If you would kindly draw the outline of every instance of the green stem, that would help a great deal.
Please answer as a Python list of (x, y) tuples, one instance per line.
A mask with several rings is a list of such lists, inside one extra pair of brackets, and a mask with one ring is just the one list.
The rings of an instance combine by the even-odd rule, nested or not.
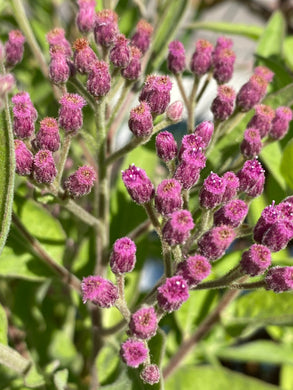
[(127, 322), (129, 322), (130, 321), (131, 313), (128, 307), (125, 299), (124, 288), (124, 275), (122, 274), (120, 275), (116, 275), (117, 286), (118, 288), (119, 297), (115, 304), (115, 305)]
[(187, 107), (188, 113), (188, 122), (187, 126), (188, 128), (188, 133), (192, 133), (194, 129), (193, 130), (194, 124), (194, 112), (196, 104), (196, 103), (195, 99), (199, 81), (197, 76), (194, 76), (194, 79), (192, 88), (189, 99), (189, 103)]
[(72, 135), (70, 134), (65, 134), (65, 135), (59, 159), (57, 170), (57, 175), (54, 184), (58, 187), (56, 188), (60, 188), (60, 186), (64, 169), (66, 161), (70, 148), (72, 137)]
[(262, 280), (260, 281), (248, 283), (234, 283), (229, 286), (230, 288), (239, 289), (253, 289), (266, 288), (266, 284), (264, 280)]
[(125, 99), (125, 98), (129, 91), (133, 83), (134, 82), (127, 81), (126, 79), (125, 84), (121, 92), (121, 94), (114, 108), (108, 121), (106, 125), (106, 126), (108, 130), (111, 126), (116, 117), (118, 112), (122, 105)]
[(145, 207), (146, 212), (150, 219), (159, 236), (161, 237), (161, 225), (158, 219), (154, 209), (151, 202), (148, 202), (144, 204), (144, 209)]
[(201, 283), (198, 286), (194, 287), (194, 290), (210, 289), (230, 287), (231, 283), (242, 276), (243, 276), (243, 271), (242, 271), (240, 266), (238, 265), (227, 273), (227, 274), (222, 277), (218, 279)]
[(185, 90), (182, 82), (182, 78), (180, 74), (176, 74), (174, 75), (180, 92), (182, 98), (184, 102), (186, 107), (190, 106), (189, 105), (189, 101), (185, 92)]
[(196, 97), (196, 103), (198, 103), (201, 99), (209, 84), (212, 78), (212, 72), (210, 72), (206, 78), (203, 85), (201, 89)]
[(71, 199), (66, 199), (65, 201), (61, 200), (60, 203), (62, 205), (69, 211), (76, 216), (81, 220), (87, 224), (87, 225), (95, 227), (100, 231), (102, 231), (103, 227), (100, 221), (91, 214), (89, 213)]
[(219, 139), (220, 133), (220, 131), (223, 125), (223, 122), (215, 122), (214, 130), (211, 141), (206, 151), (206, 156), (208, 156), (213, 149), (216, 143)]
[(171, 277), (173, 274), (172, 254), (171, 248), (164, 239), (163, 241), (162, 239), (162, 246), (163, 258), (165, 274), (167, 278)]
[(88, 103), (94, 112), (96, 108), (96, 104), (95, 100), (91, 94), (87, 91), (83, 85), (77, 78), (73, 77), (72, 77), (67, 81), (73, 86), (74, 86), (77, 91), (82, 96), (83, 96)]
[(193, 243), (197, 241), (208, 229), (210, 225), (211, 220), (212, 210), (204, 209), (202, 212), (201, 217), (200, 228), (195, 231), (187, 240), (182, 249), (183, 256), (188, 254)]

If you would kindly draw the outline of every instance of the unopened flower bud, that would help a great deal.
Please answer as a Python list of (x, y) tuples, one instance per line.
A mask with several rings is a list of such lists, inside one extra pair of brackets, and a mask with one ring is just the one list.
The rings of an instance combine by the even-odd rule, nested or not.
[(117, 287), (110, 281), (99, 276), (89, 276), (85, 278), (84, 277), (81, 286), (83, 300), (83, 304), (89, 301), (97, 305), (102, 308), (108, 308), (114, 305), (119, 296)]
[(137, 168), (133, 163), (129, 168), (122, 172), (122, 179), (126, 188), (128, 192), (131, 197), (136, 203), (141, 204), (148, 202), (153, 198), (154, 194), (154, 187), (144, 170), (140, 168)]
[(83, 106), (86, 105), (86, 101), (80, 96), (77, 94), (67, 93), (58, 101), (61, 105), (59, 112), (59, 120), (58, 118), (59, 126), (61, 127), (68, 133), (76, 134), (78, 130), (82, 127), (83, 122), (82, 109)]
[(186, 259), (186, 260), (179, 263), (176, 271), (176, 275), (181, 275), (187, 283), (190, 288), (197, 286), (201, 281), (208, 277), (211, 271), (211, 265), (207, 258), (200, 255), (196, 254)]
[(246, 216), (248, 212), (248, 207), (245, 202), (239, 199), (234, 199), (229, 202), (215, 212), (214, 217), (214, 224), (217, 226), (223, 225), (227, 225), (236, 228), (242, 223)]
[(155, 197), (155, 205), (158, 212), (163, 215), (167, 215), (173, 212), (182, 208), (183, 202), (181, 194), (181, 190), (182, 188), (180, 184), (177, 180), (173, 179), (164, 179), (158, 186)]
[(50, 50), (51, 60), (49, 66), (49, 77), (51, 81), (55, 84), (59, 84), (66, 83), (70, 75), (70, 69), (67, 62), (67, 58), (66, 57), (64, 48), (60, 46), (55, 45), (50, 48)]
[(96, 60), (91, 66), (87, 82), (87, 89), (92, 96), (96, 97), (105, 96), (109, 92), (111, 85), (111, 76), (109, 70), (109, 65), (104, 61)]
[(207, 73), (210, 68), (212, 65), (212, 60), (213, 46), (210, 42), (206, 40), (201, 39), (196, 42), (196, 49), (192, 56), (190, 67), (191, 71), (197, 76), (200, 77), (206, 73)]
[(163, 131), (158, 134), (156, 138), (156, 149), (158, 157), (165, 161), (165, 162), (173, 160), (176, 157), (177, 153), (177, 144), (175, 140), (173, 135), (169, 132), (167, 131)]
[(130, 59), (129, 63), (125, 68), (121, 69), (121, 75), (126, 79), (132, 81), (137, 80), (141, 74), (141, 58), (142, 54), (140, 50), (135, 46), (129, 46), (130, 52)]
[(241, 144), (240, 143), (240, 148), (242, 155), (246, 158), (252, 158), (258, 156), (262, 148), (262, 146), (261, 137), (258, 129), (256, 128), (251, 128), (253, 127), (246, 129), (244, 133), (244, 138)]
[(55, 178), (57, 174), (57, 172), (54, 160), (52, 154), (52, 152), (48, 150), (39, 150), (41, 151), (37, 152), (34, 158), (33, 167), (33, 176), (37, 183), (45, 184), (49, 184), (52, 183)]
[(131, 40), (132, 45), (136, 46), (143, 54), (147, 51), (150, 45), (150, 41), (153, 30), (153, 28), (146, 20), (142, 19), (138, 22), (138, 23), (136, 27), (136, 31), (134, 35)]
[(234, 240), (236, 236), (236, 234), (231, 226), (221, 225), (222, 226), (215, 227), (211, 229), (202, 235), (198, 242), (198, 246), (200, 254), (204, 256), (211, 261), (217, 260), (223, 256), (228, 248)]
[(274, 139), (279, 140), (285, 137), (289, 129), (289, 124), (292, 119), (292, 110), (288, 107), (279, 107), (276, 109), (276, 113), (275, 117), (272, 121), (271, 130), (270, 128), (269, 135)]
[(24, 50), (24, 46), (25, 38), (19, 30), (13, 30), (9, 32), (9, 38), (5, 45), (6, 64), (9, 68), (10, 67), (14, 66), (22, 60)]
[(257, 244), (253, 244), (247, 251), (243, 252), (240, 264), (242, 271), (251, 276), (262, 275), (266, 269), (270, 266), (271, 262), (271, 252), (266, 246)]
[(96, 43), (101, 45), (107, 47), (111, 46), (114, 42), (117, 35), (119, 31), (118, 26), (118, 16), (113, 10), (109, 9), (103, 9), (96, 14), (96, 18), (94, 28), (94, 35)]
[(81, 33), (88, 33), (93, 30), (94, 25), (95, 21), (95, 9), (96, 1), (94, 0), (78, 0), (79, 10), (77, 14), (76, 22), (79, 29)]
[(169, 49), (168, 56), (167, 60), (168, 68), (171, 72), (175, 74), (182, 73), (184, 70), (186, 66), (186, 61), (184, 45), (179, 41), (175, 40), (170, 43), (168, 47)]
[(159, 76), (151, 75), (147, 77), (139, 98), (140, 101), (147, 101), (151, 108), (151, 112), (158, 115), (164, 113), (166, 109), (170, 102), (170, 92), (172, 88), (172, 84), (168, 76)]
[(224, 121), (230, 117), (233, 112), (234, 108), (234, 103), (236, 95), (236, 94), (233, 88), (227, 85), (222, 85), (218, 87), (218, 93), (211, 106), (211, 110), (214, 116), (214, 119), (218, 121)]
[(120, 354), (122, 358), (122, 359), (126, 364), (127, 366), (131, 367), (136, 368), (141, 364), (145, 362), (148, 356), (148, 350), (145, 345), (143, 341), (132, 339), (128, 339), (121, 345)]
[(262, 99), (266, 93), (268, 82), (262, 77), (255, 74), (249, 79), (249, 81), (243, 85), (237, 95), (236, 100), (236, 104), (239, 109), (244, 112), (248, 111), (252, 108), (257, 104), (259, 104)]
[(95, 53), (91, 48), (89, 45), (88, 41), (84, 38), (80, 38), (75, 41), (73, 46), (75, 50), (74, 55), (74, 63), (78, 72), (82, 74), (86, 74), (90, 72), (91, 66), (97, 59), (97, 57)]
[(60, 145), (60, 138), (58, 124), (56, 119), (49, 117), (45, 117), (40, 123), (40, 128), (36, 136), (35, 141), (35, 146), (39, 149), (47, 149), (53, 152), (57, 151), (59, 149)]
[(202, 121), (196, 128), (195, 127), (194, 134), (201, 137), (205, 145), (204, 148), (207, 148), (211, 140), (214, 130), (214, 125), (212, 122), (208, 121)]
[(67, 194), (71, 197), (75, 199), (89, 194), (93, 186), (96, 179), (96, 174), (94, 169), (90, 166), (83, 166), (78, 168), (76, 172), (75, 172), (66, 179), (64, 183), (64, 187)]
[(270, 268), (265, 278), (266, 288), (268, 290), (272, 290), (276, 293), (279, 293), (292, 290), (293, 288), (293, 267), (283, 267), (278, 266)]
[(213, 56), (214, 67), (213, 76), (218, 83), (220, 84), (227, 83), (232, 77), (234, 68), (234, 64), (236, 57), (235, 52), (230, 49), (222, 49), (218, 54)]
[(46, 36), (47, 41), (49, 44), (50, 48), (53, 46), (58, 46), (63, 48), (64, 49), (64, 53), (67, 58), (70, 58), (72, 54), (71, 46), (69, 42), (67, 41), (65, 37), (65, 33), (64, 29), (60, 28), (54, 28), (53, 30), (49, 31), (49, 32)]
[(136, 261), (136, 245), (132, 240), (127, 237), (122, 237), (124, 238), (117, 239), (114, 244), (110, 259), (110, 265), (111, 269), (114, 274), (121, 274), (133, 271)]
[(155, 311), (153, 307), (143, 307), (137, 311), (132, 315), (129, 323), (130, 335), (136, 337), (140, 339), (149, 339), (155, 335), (157, 330), (158, 324), (158, 320)]
[(174, 122), (177, 122), (181, 120), (182, 118), (183, 106), (184, 108), (182, 101), (176, 101), (169, 105), (166, 111), (166, 115), (168, 119)]
[(148, 384), (153, 385), (159, 382), (160, 380), (160, 371), (159, 367), (155, 364), (149, 364), (151, 365), (147, 365), (142, 371), (140, 375), (140, 377), (143, 381), (144, 383)]
[(149, 107), (148, 103), (147, 103), (143, 101), (137, 107), (133, 108), (130, 112), (130, 117), (128, 122), (129, 128), (133, 134), (137, 137), (147, 138), (151, 135), (153, 127), (153, 121), (150, 107)]
[(255, 106), (255, 114), (250, 121), (247, 126), (248, 128), (252, 127), (258, 129), (259, 132), (261, 137), (262, 138), (268, 134), (271, 128), (272, 122), (275, 116), (275, 111), (270, 107), (266, 105), (261, 104)]
[(199, 199), (201, 207), (208, 209), (212, 209), (216, 207), (221, 204), (224, 192), (226, 187), (226, 183), (225, 179), (220, 177), (216, 174), (212, 172), (205, 180), (199, 194)]
[(163, 239), (171, 246), (177, 245), (179, 244), (183, 244), (190, 235), (190, 231), (194, 228), (194, 224), (191, 213), (187, 210), (180, 210), (176, 211), (169, 215), (169, 219), (165, 224), (162, 231)]
[(16, 168), (16, 173), (22, 176), (27, 176), (31, 174), (33, 166), (33, 156), (32, 154), (27, 148), (23, 141), (16, 139), (14, 141), (15, 152)]
[(110, 51), (109, 56), (110, 61), (111, 61), (114, 66), (119, 68), (123, 68), (127, 67), (130, 61), (130, 49), (128, 45), (129, 41), (123, 34), (118, 34), (120, 35), (117, 35), (113, 46)]
[(260, 162), (256, 159), (251, 160), (247, 160), (244, 164), (242, 168), (237, 174), (240, 184), (239, 191), (245, 192), (248, 196), (252, 197), (256, 197), (262, 194), (264, 187), (265, 179), (264, 170)]
[(239, 188), (240, 183), (238, 177), (236, 176), (234, 172), (227, 171), (223, 176), (223, 179), (226, 181), (226, 185), (222, 200), (223, 203), (229, 202), (231, 200), (235, 197)]
[(158, 288), (157, 293), (157, 298), (159, 307), (168, 312), (172, 312), (179, 309), (182, 304), (189, 298), (188, 285), (181, 275), (177, 275), (170, 278), (167, 278), (164, 284)]

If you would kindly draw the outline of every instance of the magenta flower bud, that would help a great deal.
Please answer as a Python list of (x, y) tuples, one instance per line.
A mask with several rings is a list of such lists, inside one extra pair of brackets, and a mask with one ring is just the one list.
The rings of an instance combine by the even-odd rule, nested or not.
[(95, 9), (96, 1), (94, 0), (78, 0), (79, 10), (77, 14), (76, 22), (78, 27), (79, 31), (86, 34), (93, 30), (94, 25), (95, 21)]
[(146, 361), (146, 360), (148, 356), (148, 350), (145, 345), (143, 341), (141, 341), (133, 339), (128, 339), (121, 345), (120, 354), (122, 358), (122, 359), (126, 364), (127, 366), (131, 367), (136, 368), (141, 364)]
[(166, 115), (168, 119), (174, 122), (177, 122), (181, 120), (182, 118), (183, 106), (184, 108), (182, 101), (176, 101), (169, 105), (166, 111)]
[(104, 61), (97, 60), (91, 65), (87, 82), (87, 89), (91, 95), (96, 97), (105, 96), (109, 91), (111, 87), (111, 76), (109, 70), (109, 65)]
[(289, 123), (292, 119), (292, 112), (290, 108), (288, 107), (278, 107), (276, 110), (276, 114), (274, 119), (272, 121), (272, 125), (268, 135), (274, 139), (279, 140), (285, 137), (289, 129)]
[(195, 152), (200, 151), (200, 152), (204, 149), (205, 145), (201, 137), (195, 134), (190, 134), (183, 136), (182, 141), (182, 143), (179, 152), (178, 158), (181, 160), (183, 153), (187, 150), (193, 149)]
[(140, 77), (141, 73), (141, 60), (142, 54), (140, 50), (135, 46), (129, 46), (130, 52), (130, 61), (128, 65), (125, 68), (121, 69), (121, 75), (126, 79), (132, 81), (136, 80)]
[(176, 275), (181, 275), (186, 282), (190, 288), (197, 286), (201, 281), (208, 277), (211, 271), (211, 265), (209, 261), (203, 256), (196, 254), (190, 257), (186, 260), (179, 263), (176, 271)]
[(13, 109), (14, 118), (13, 121), (13, 129), (16, 137), (23, 139), (24, 138), (28, 138), (32, 136), (35, 130), (35, 126), (34, 122), (36, 121), (37, 117), (37, 112), (33, 105), (27, 92), (21, 92), (13, 96), (11, 100), (14, 106)]
[(284, 202), (293, 204), (293, 196), (289, 196), (287, 197), (282, 201)]
[(96, 43), (101, 45), (105, 47), (109, 47), (114, 43), (116, 36), (119, 32), (118, 25), (118, 16), (113, 10), (109, 9), (103, 9), (96, 14), (96, 18), (94, 28), (94, 35)]
[(220, 177), (216, 173), (211, 172), (211, 174), (205, 179), (202, 187), (199, 194), (199, 198), (200, 206), (207, 209), (212, 209), (216, 207), (222, 203), (222, 199), (226, 188), (226, 183), (225, 179)]
[(264, 66), (259, 66), (254, 69), (254, 74), (255, 74), (261, 77), (267, 81), (269, 83), (271, 82), (274, 76), (274, 72), (271, 71), (271, 70)]
[(261, 214), (261, 216), (258, 220), (254, 228), (253, 237), (256, 242), (261, 243), (264, 235), (267, 230), (279, 219), (280, 213), (278, 209), (273, 202), (273, 204), (266, 207), (264, 209)]
[(51, 151), (52, 152), (54, 152), (58, 150), (60, 146), (60, 138), (58, 124), (55, 118), (47, 117), (40, 122), (40, 127), (39, 131), (36, 136), (35, 140), (35, 144), (38, 149), (47, 149)]
[(82, 294), (83, 300), (83, 304), (89, 301), (97, 305), (102, 308), (108, 308), (114, 305), (119, 296), (117, 287), (110, 281), (99, 276), (90, 276), (83, 278), (81, 285)]
[(243, 252), (242, 257), (240, 262), (241, 270), (246, 274), (253, 276), (259, 275), (263, 274), (266, 269), (271, 265), (271, 253), (269, 249), (265, 246), (256, 244), (253, 244), (247, 251)]
[(131, 197), (136, 203), (141, 204), (148, 202), (153, 198), (154, 194), (154, 187), (144, 170), (140, 168), (137, 168), (133, 163), (129, 168), (122, 172), (122, 179), (126, 188), (128, 192)]
[(169, 313), (179, 309), (182, 304), (189, 298), (188, 285), (186, 281), (184, 280), (182, 276), (178, 275), (166, 279), (165, 283), (157, 289), (157, 298), (159, 307), (165, 311)]
[(37, 183), (49, 184), (52, 183), (55, 178), (57, 174), (57, 172), (55, 164), (53, 157), (52, 152), (48, 150), (39, 150), (41, 151), (37, 152), (34, 158), (33, 165), (33, 176)]
[(186, 65), (186, 61), (185, 50), (184, 46), (180, 41), (176, 40), (171, 42), (170, 43), (168, 47), (169, 49), (167, 60), (168, 70), (169, 68), (170, 72), (175, 74), (182, 73), (185, 69)]
[(144, 86), (139, 97), (140, 102), (144, 100), (148, 102), (151, 108), (152, 113), (154, 113), (158, 115), (164, 113), (166, 109), (170, 102), (170, 92), (172, 88), (172, 84), (168, 76), (159, 76), (151, 75), (147, 77)]
[(63, 47), (65, 56), (69, 59), (72, 55), (72, 52), (70, 43), (66, 40), (65, 36), (65, 32), (64, 29), (60, 28), (55, 28), (49, 32), (46, 36), (47, 41), (49, 44), (50, 48), (53, 46), (58, 46)]
[(76, 172), (75, 172), (66, 179), (64, 183), (64, 188), (66, 192), (70, 197), (74, 198), (79, 198), (86, 195), (90, 193), (96, 179), (96, 174), (94, 169), (90, 166), (83, 166), (78, 168)]
[(203, 148), (206, 149), (209, 144), (211, 140), (214, 130), (214, 125), (212, 122), (208, 121), (202, 121), (196, 128), (195, 127), (194, 134), (201, 137), (204, 144)]
[(229, 202), (215, 212), (214, 217), (214, 224), (217, 226), (223, 225), (227, 225), (236, 228), (242, 223), (246, 216), (248, 212), (248, 207), (245, 202), (239, 199), (234, 199)]
[(167, 131), (163, 131), (158, 134), (156, 138), (156, 151), (159, 158), (166, 162), (172, 160), (176, 157), (177, 153), (177, 144), (175, 140), (173, 135), (169, 132)]
[(160, 380), (160, 371), (159, 367), (155, 364), (149, 364), (151, 365), (147, 365), (142, 371), (140, 375), (140, 379), (141, 378), (143, 382), (148, 384), (153, 385), (159, 382)]
[(208, 72), (212, 65), (212, 60), (213, 46), (210, 42), (206, 40), (201, 39), (196, 42), (196, 49), (192, 56), (192, 58), (190, 64), (190, 68), (193, 73), (197, 76), (200, 77), (206, 73)]
[(136, 137), (148, 138), (151, 135), (153, 127), (153, 121), (150, 107), (149, 107), (148, 103), (142, 101), (139, 105), (131, 110), (130, 113), (129, 121), (128, 122), (129, 128)]
[(13, 30), (9, 32), (9, 36), (8, 40), (5, 45), (5, 52), (6, 64), (9, 68), (14, 66), (22, 60), (24, 50), (24, 46), (25, 38), (19, 30)]
[(144, 307), (133, 313), (131, 317), (129, 324), (130, 335), (136, 337), (140, 339), (150, 339), (156, 334), (158, 325), (158, 320), (155, 311), (153, 307)]
[(233, 112), (234, 108), (234, 103), (236, 95), (236, 94), (233, 88), (227, 85), (222, 85), (218, 87), (218, 93), (216, 97), (213, 101), (211, 106), (211, 110), (214, 116), (214, 119), (218, 121), (223, 121), (229, 118)]
[(266, 288), (268, 290), (272, 290), (276, 293), (279, 293), (291, 290), (293, 289), (293, 267), (283, 267), (278, 266), (270, 268), (265, 278)]
[(189, 189), (196, 184), (199, 178), (201, 169), (205, 167), (206, 159), (205, 155), (201, 151), (194, 149), (186, 149), (183, 153), (181, 157), (181, 161), (176, 170), (174, 176), (175, 179), (179, 181), (184, 189)]
[(76, 134), (78, 130), (82, 127), (83, 121), (82, 111), (82, 107), (86, 105), (86, 102), (80, 95), (71, 93), (65, 93), (59, 101), (61, 105), (59, 112), (59, 120), (58, 118), (59, 126), (61, 127), (68, 133)]
[(136, 245), (132, 240), (127, 237), (122, 237), (124, 238), (117, 239), (114, 244), (110, 259), (110, 265), (111, 269), (114, 274), (121, 274), (133, 271), (136, 261)]
[(158, 186), (157, 191), (155, 197), (155, 205), (158, 212), (163, 215), (167, 215), (173, 212), (182, 208), (183, 202), (181, 195), (181, 191), (182, 187), (178, 181), (174, 179), (164, 179)]
[(279, 213), (279, 219), (282, 220), (287, 220), (292, 221), (293, 219), (293, 204), (289, 202), (284, 200), (280, 204), (276, 206), (276, 208)]
[(0, 75), (0, 99), (7, 93), (11, 91), (15, 84), (15, 80), (13, 75), (9, 73), (8, 74), (2, 75)]
[(189, 236), (191, 230), (195, 227), (192, 217), (191, 213), (187, 210), (180, 210), (176, 211), (169, 215), (169, 219), (164, 226), (162, 231), (163, 239), (171, 246), (183, 244)]
[(233, 43), (234, 42), (230, 39), (223, 36), (220, 36), (217, 40), (213, 55), (214, 56), (218, 56), (221, 51), (225, 49), (232, 49)]
[(250, 121), (247, 126), (248, 128), (250, 127), (258, 129), (259, 132), (261, 137), (262, 138), (267, 135), (270, 129), (271, 129), (272, 121), (273, 120), (275, 116), (275, 112), (271, 107), (261, 104), (255, 106), (255, 114)]
[(89, 72), (92, 64), (96, 62), (97, 58), (96, 54), (95, 53), (91, 48), (89, 45), (88, 41), (84, 38), (80, 38), (75, 41), (73, 46), (75, 50), (74, 55), (74, 63), (76, 68), (79, 73), (84, 74), (90, 73)]
[(234, 240), (236, 238), (236, 234), (231, 226), (221, 225), (222, 226), (215, 227), (211, 229), (202, 235), (198, 242), (198, 246), (200, 254), (204, 256), (211, 261), (216, 260), (222, 257), (230, 245)]
[(51, 81), (55, 84), (59, 84), (66, 83), (70, 75), (70, 69), (67, 62), (67, 57), (66, 59), (64, 48), (60, 46), (54, 46), (50, 47), (51, 62), (50, 60), (49, 69), (49, 77)]
[(287, 246), (289, 241), (293, 238), (293, 221), (286, 220), (277, 221), (273, 224), (265, 232), (262, 239), (262, 244), (267, 246), (272, 252), (277, 252), (283, 249)]
[(226, 48), (228, 49), (223, 49), (213, 56), (214, 67), (213, 76), (218, 83), (220, 84), (227, 83), (232, 78), (236, 56), (233, 50)]
[(14, 141), (15, 152), (16, 168), (16, 173), (22, 176), (27, 176), (31, 174), (33, 166), (33, 156), (32, 154), (27, 148), (23, 141), (16, 139)]
[(262, 194), (264, 187), (265, 179), (264, 170), (261, 164), (256, 158), (252, 160), (247, 160), (244, 164), (242, 168), (237, 174), (240, 183), (239, 190), (245, 192), (248, 196), (252, 197), (256, 197)]
[(153, 30), (153, 28), (146, 20), (142, 19), (138, 22), (138, 23), (136, 27), (136, 31), (134, 35), (131, 40), (132, 45), (136, 46), (141, 52), (143, 54), (147, 51), (150, 45), (150, 41)]
[(239, 109), (244, 112), (248, 111), (252, 108), (257, 104), (259, 104), (262, 99), (266, 93), (267, 86), (268, 84), (266, 80), (260, 76), (254, 74), (249, 80), (249, 81), (242, 86), (237, 95), (236, 100), (236, 104)]
[(244, 133), (244, 138), (241, 144), (240, 145), (240, 149), (243, 156), (248, 159), (251, 158), (258, 156), (262, 148), (262, 143), (260, 133), (258, 129), (256, 128), (250, 127), (252, 128), (247, 128)]
[(123, 34), (120, 34), (116, 36), (116, 37), (114, 45), (111, 49), (109, 54), (109, 58), (110, 60), (114, 66), (120, 68), (124, 68), (128, 66), (130, 61), (130, 49), (128, 45), (129, 41)]
[(222, 200), (222, 203), (224, 203), (228, 202), (234, 198), (237, 194), (240, 184), (238, 177), (236, 176), (234, 172), (227, 171), (223, 176), (223, 178), (226, 182), (226, 185)]

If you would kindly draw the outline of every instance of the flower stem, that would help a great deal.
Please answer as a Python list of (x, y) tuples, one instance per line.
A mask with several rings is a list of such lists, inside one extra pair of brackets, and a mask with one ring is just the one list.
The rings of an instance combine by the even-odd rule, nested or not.
[(66, 161), (70, 148), (71, 144), (72, 136), (71, 134), (65, 134), (65, 135), (62, 147), (57, 169), (57, 174), (54, 185), (55, 184), (59, 189), (60, 187), (60, 186), (64, 169)]
[(74, 86), (77, 91), (80, 95), (84, 97), (87, 102), (92, 109), (94, 111), (95, 111), (96, 105), (95, 99), (92, 96), (85, 88), (82, 84), (77, 78), (73, 77), (72, 77), (67, 81), (73, 86)]
[(106, 125), (107, 129), (111, 129), (110, 128), (117, 115), (117, 113), (121, 107), (124, 101), (126, 96), (128, 93), (130, 89), (133, 84), (133, 82), (126, 80), (120, 95), (119, 99), (116, 104)]
[(179, 89), (181, 95), (184, 102), (187, 108), (189, 105), (189, 101), (185, 92), (184, 87), (182, 82), (182, 78), (180, 74), (176, 74), (174, 75)]
[(196, 103), (195, 99), (198, 86), (198, 77), (194, 75), (194, 79), (192, 88), (189, 99), (189, 103), (187, 107), (188, 115), (188, 122), (187, 127), (188, 129), (188, 133), (192, 133), (193, 132), (194, 122), (194, 112), (196, 104)]
[(125, 280), (124, 279), (124, 274), (120, 274), (122, 275), (116, 275), (117, 286), (118, 288), (119, 297), (115, 304), (115, 305), (127, 322), (129, 322), (130, 321), (131, 313), (129, 309), (125, 300), (124, 287)]
[(222, 277), (218, 279), (201, 283), (197, 286), (192, 289), (196, 290), (208, 289), (223, 288), (230, 287), (231, 283), (242, 276), (243, 276), (243, 273), (240, 266), (238, 265), (227, 273), (227, 274)]

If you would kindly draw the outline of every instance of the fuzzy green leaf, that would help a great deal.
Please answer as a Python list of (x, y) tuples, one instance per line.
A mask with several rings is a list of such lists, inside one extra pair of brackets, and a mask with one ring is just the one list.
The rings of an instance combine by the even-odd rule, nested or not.
[(186, 29), (199, 30), (206, 30), (211, 31), (228, 34), (239, 35), (247, 37), (255, 40), (259, 39), (263, 32), (264, 31), (262, 27), (242, 24), (237, 24), (221, 22), (214, 22), (201, 21), (195, 22), (187, 25)]
[(272, 55), (282, 55), (282, 50), (283, 42), (285, 35), (286, 22), (283, 15), (280, 11), (276, 11), (270, 18), (266, 27), (261, 37), (257, 47), (256, 53), (264, 57), (268, 57)]

